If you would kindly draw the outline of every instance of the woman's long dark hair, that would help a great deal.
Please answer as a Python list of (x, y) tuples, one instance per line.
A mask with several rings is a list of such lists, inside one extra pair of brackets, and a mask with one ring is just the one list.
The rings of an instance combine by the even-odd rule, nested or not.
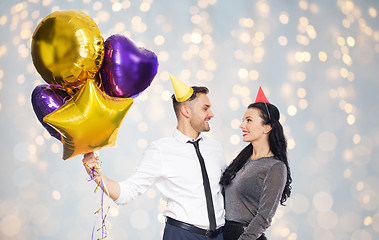
[[(287, 143), (286, 139), (284, 135), (282, 126), (279, 121), (280, 115), (279, 111), (273, 104), (267, 103), (257, 102), (259, 103), (253, 103), (248, 106), (248, 108), (256, 108), (260, 110), (261, 116), (264, 124), (270, 124), (272, 129), (269, 135), (269, 145), (271, 150), (276, 158), (281, 161), (286, 165), (287, 171), (287, 180), (280, 200), (281, 206), (287, 200), (291, 193), (291, 187), (290, 185), (292, 182), (291, 174), (287, 157)], [(236, 174), (246, 163), (253, 153), (253, 145), (250, 143), (241, 151), (224, 172), (219, 183), (225, 187), (225, 186), (229, 185), (234, 178)]]

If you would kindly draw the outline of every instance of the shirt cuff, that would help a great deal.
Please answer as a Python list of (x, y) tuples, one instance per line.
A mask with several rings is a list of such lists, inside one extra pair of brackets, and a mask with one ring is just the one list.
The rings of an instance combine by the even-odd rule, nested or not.
[(122, 182), (118, 182), (118, 183), (120, 187), (120, 193), (119, 197), (115, 200), (114, 201), (116, 204), (121, 205), (125, 205), (127, 202), (124, 195), (125, 195), (124, 190), (123, 192), (124, 187), (122, 187), (123, 183)]

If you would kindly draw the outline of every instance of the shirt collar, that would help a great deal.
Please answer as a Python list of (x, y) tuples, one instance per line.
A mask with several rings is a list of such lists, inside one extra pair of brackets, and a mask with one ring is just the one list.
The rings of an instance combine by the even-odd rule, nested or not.
[(199, 136), (195, 139), (193, 139), (185, 135), (176, 128), (175, 129), (173, 135), (175, 139), (177, 139), (179, 142), (186, 143), (189, 141), (195, 141), (199, 139), (202, 141), (203, 139), (203, 137), (201, 133), (199, 133)]

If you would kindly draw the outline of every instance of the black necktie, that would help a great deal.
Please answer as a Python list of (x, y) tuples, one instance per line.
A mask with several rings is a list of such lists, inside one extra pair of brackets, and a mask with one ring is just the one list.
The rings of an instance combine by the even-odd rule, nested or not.
[(194, 145), (200, 164), (202, 173), (203, 180), (203, 184), (205, 192), (207, 206), (208, 216), (210, 224), (210, 230), (215, 230), (216, 228), (216, 223), (214, 209), (212, 197), (209, 180), (204, 161), (199, 149), (199, 142), (200, 139), (194, 142), (190, 141), (187, 142), (190, 143)]

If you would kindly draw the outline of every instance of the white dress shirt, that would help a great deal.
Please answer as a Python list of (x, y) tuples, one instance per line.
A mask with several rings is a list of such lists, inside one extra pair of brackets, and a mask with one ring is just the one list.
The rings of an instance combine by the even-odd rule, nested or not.
[[(204, 229), (209, 229), (209, 222), (202, 176), (200, 164), (193, 145), (187, 142), (192, 139), (181, 133), (179, 130), (175, 129), (173, 136), (160, 139), (151, 143), (138, 166), (136, 172), (129, 178), (124, 181), (119, 182), (121, 190), (119, 198), (115, 202), (118, 204), (126, 204), (147, 190), (153, 183), (161, 193), (163, 198), (167, 203), (167, 207), (163, 214), (174, 219), (194, 225)], [(222, 174), (226, 167), (226, 163), (222, 147), (217, 141), (205, 137), (200, 134), (198, 138), (202, 139), (199, 141), (200, 151), (204, 159), (210, 183), (215, 214), (217, 228), (224, 225), (224, 202), (219, 181)]]

